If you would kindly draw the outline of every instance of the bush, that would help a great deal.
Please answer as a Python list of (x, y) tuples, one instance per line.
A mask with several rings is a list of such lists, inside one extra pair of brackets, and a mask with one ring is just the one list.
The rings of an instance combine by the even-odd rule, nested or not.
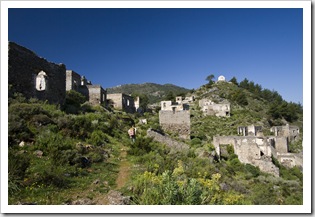
[(64, 111), (69, 114), (78, 114), (81, 110), (81, 104), (82, 104), (86, 101), (86, 97), (81, 94), (80, 93), (73, 90), (71, 90), (66, 92), (66, 97), (65, 102), (63, 108)]
[(90, 136), (91, 137), (87, 139), (86, 142), (92, 145), (99, 146), (104, 145), (108, 139), (106, 134), (99, 130), (95, 130), (95, 132), (94, 130)]
[(202, 141), (198, 138), (193, 138), (190, 142), (191, 146), (192, 146), (197, 148), (202, 146)]
[(152, 141), (154, 140), (152, 138), (138, 137), (133, 144), (133, 142), (130, 143), (130, 149), (126, 152), (129, 154), (137, 156), (141, 156), (147, 153), (148, 153), (153, 150), (153, 147), (154, 145)]
[(250, 173), (251, 173), (253, 177), (257, 177), (260, 175), (260, 171), (259, 168), (254, 166), (250, 164), (245, 164), (245, 170)]
[(23, 180), (25, 176), (25, 173), (27, 169), (30, 165), (30, 158), (28, 154), (23, 152), (21, 153), (16, 153), (14, 150), (10, 149), (9, 148), (8, 163), (8, 171), (9, 175), (12, 179), (19, 180)]

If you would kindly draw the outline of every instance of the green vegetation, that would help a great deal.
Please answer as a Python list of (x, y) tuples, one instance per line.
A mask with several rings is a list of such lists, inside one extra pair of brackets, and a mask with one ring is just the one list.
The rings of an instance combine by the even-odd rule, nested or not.
[[(276, 92), (263, 89), (258, 85), (245, 80), (238, 83), (235, 77), (230, 83), (226, 82), (207, 84), (193, 92), (199, 98), (208, 97), (214, 101), (229, 100), (231, 104), (231, 117), (204, 116), (196, 101), (191, 107), (191, 140), (184, 141), (191, 147), (188, 152), (175, 152), (165, 145), (146, 137), (146, 133), (149, 128), (160, 129), (157, 113), (129, 114), (121, 111), (107, 110), (99, 106), (95, 107), (88, 105), (80, 94), (71, 91), (67, 93), (66, 103), (61, 107), (33, 99), (26, 100), (21, 94), (15, 94), (9, 97), (9, 145), (9, 167), (8, 180), (9, 204), (69, 204), (78, 199), (88, 198), (95, 204), (108, 204), (103, 199), (111, 189), (119, 190), (124, 194), (132, 197), (131, 204), (174, 204), (257, 205), (288, 205), (303, 204), (303, 175), (299, 168), (295, 167), (289, 169), (283, 166), (274, 158), (273, 162), (280, 169), (280, 178), (260, 171), (258, 167), (240, 162), (231, 145), (227, 145), (225, 155), (218, 159), (212, 143), (214, 135), (235, 135), (238, 126), (259, 125), (266, 129), (263, 134), (268, 135), (270, 127), (275, 124), (291, 123), (299, 126), (302, 133), (302, 107), (297, 104), (285, 102)], [(143, 109), (152, 101), (149, 92), (138, 90), (138, 92), (132, 90), (130, 93), (143, 99)], [(152, 100), (181, 95), (172, 89), (172, 85), (163, 85), (169, 88)], [(133, 143), (129, 138), (127, 132), (131, 125), (136, 125), (137, 129), (136, 141)], [(289, 145), (290, 152), (300, 152), (302, 148), (302, 135), (300, 140)], [(117, 184), (122, 164), (130, 170), (124, 179), (124, 183)], [(139, 118), (147, 118), (148, 125), (139, 124)], [(94, 184), (96, 179), (98, 184)]]
[(139, 95), (141, 93), (145, 93), (145, 94), (148, 98), (148, 102), (149, 104), (158, 103), (162, 100), (165, 100), (167, 94), (169, 97), (171, 93), (172, 94), (175, 100), (175, 96), (184, 95), (189, 92), (190, 92), (190, 90), (185, 88), (170, 84), (166, 84), (162, 85), (153, 83), (144, 83), (142, 84), (128, 84), (122, 85), (117, 87), (107, 88), (108, 93), (122, 93)]

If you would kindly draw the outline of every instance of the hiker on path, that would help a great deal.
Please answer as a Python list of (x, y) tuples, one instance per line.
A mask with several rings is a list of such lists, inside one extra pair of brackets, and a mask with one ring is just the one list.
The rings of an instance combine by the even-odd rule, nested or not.
[(138, 129), (136, 129), (133, 125), (128, 131), (129, 136), (133, 143), (134, 141), (135, 143), (136, 131)]

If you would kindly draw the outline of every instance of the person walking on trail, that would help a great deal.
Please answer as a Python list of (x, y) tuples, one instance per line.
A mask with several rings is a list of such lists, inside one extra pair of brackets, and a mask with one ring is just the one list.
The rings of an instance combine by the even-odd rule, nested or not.
[(133, 143), (134, 141), (135, 143), (136, 129), (133, 125), (128, 131), (129, 136)]

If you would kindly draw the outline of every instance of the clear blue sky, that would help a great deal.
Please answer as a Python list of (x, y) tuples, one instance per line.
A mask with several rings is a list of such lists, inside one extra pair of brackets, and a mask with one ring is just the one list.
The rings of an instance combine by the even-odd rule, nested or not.
[(28, 48), (51, 62), (64, 63), (67, 68), (87, 77), (93, 84), (99, 84), (106, 88), (122, 84), (152, 82), (162, 84), (169, 83), (188, 88), (197, 88), (206, 83), (205, 77), (213, 73), (216, 79), (223, 74), (229, 81), (234, 75), (240, 83), (244, 78), (259, 84), (264, 88), (277, 91), (285, 100), (303, 103), (303, 60), (302, 51), (303, 39), (302, 31), (303, 25), (303, 9), (153, 9), (15, 9), (9, 8), (9, 40)]

